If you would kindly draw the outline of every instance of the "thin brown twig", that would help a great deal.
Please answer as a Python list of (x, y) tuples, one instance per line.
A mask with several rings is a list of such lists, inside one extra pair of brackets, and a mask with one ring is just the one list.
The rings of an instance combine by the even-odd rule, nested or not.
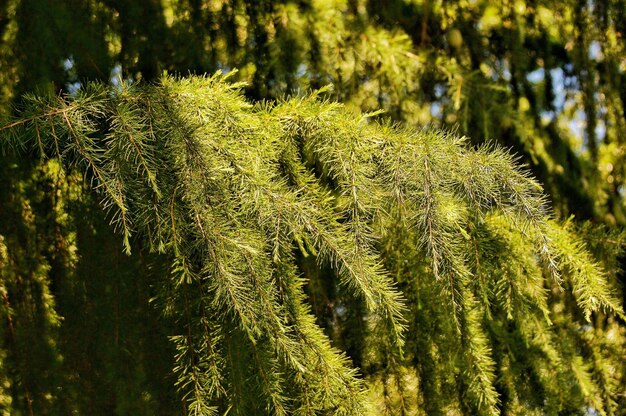
[(0, 131), (2, 131), (23, 125), (36, 120), (39, 119), (51, 117), (55, 115), (68, 113), (67, 112), (72, 108), (68, 107), (64, 107), (64, 108), (51, 111), (34, 116), (22, 119), (0, 127)]

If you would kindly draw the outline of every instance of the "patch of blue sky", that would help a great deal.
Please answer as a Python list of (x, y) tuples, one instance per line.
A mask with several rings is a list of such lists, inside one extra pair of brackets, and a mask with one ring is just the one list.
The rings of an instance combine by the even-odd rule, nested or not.
[(528, 81), (532, 83), (537, 84), (543, 81), (545, 77), (545, 72), (544, 68), (539, 68), (535, 70), (529, 73), (528, 73), (526, 77)]
[(435, 85), (434, 90), (435, 96), (438, 98), (442, 98), (446, 92), (447, 89), (445, 84), (440, 83)]
[(550, 74), (552, 79), (552, 85), (554, 98), (552, 104), (555, 109), (560, 112), (563, 108), (566, 100), (566, 95), (565, 80), (564, 71), (560, 68), (554, 68), (550, 70)]
[(232, 71), (232, 68), (229, 66), (220, 62), (218, 62), (217, 67), (222, 73), (222, 74), (226, 75)]
[(77, 78), (75, 67), (75, 59), (71, 56), (66, 59), (62, 63), (66, 76), (68, 80), (65, 85), (67, 91), (70, 96), (75, 96), (81, 88), (82, 86), (81, 82)]
[(604, 55), (602, 51), (601, 43), (598, 41), (593, 40), (595, 41), (590, 42), (588, 49), (588, 55), (589, 59), (596, 61), (602, 61), (604, 57)]
[(443, 105), (438, 102), (432, 102), (430, 106), (430, 111), (433, 118), (437, 118), (438, 119), (442, 117), (443, 115), (443, 110), (442, 106)]

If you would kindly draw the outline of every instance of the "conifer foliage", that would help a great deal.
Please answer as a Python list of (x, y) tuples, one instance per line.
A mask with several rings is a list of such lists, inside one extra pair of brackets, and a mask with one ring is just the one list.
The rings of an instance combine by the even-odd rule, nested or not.
[[(87, 178), (130, 255), (132, 247), (143, 247), (156, 254), (168, 268), (166, 283), (159, 282), (155, 302), (172, 329), (175, 383), (188, 415), (233, 414), (435, 414), (441, 412), (491, 415), (593, 410), (606, 414), (617, 413), (624, 364), (619, 352), (624, 329), (615, 322), (624, 316), (611, 275), (606, 274), (569, 223), (561, 224), (551, 218), (541, 187), (502, 147), (470, 147), (464, 138), (430, 128), (417, 130), (376, 120), (377, 114), (357, 114), (323, 98), (325, 91), (279, 101), (251, 103), (241, 96), (240, 87), (218, 74), (211, 77), (163, 78), (156, 84), (112, 87), (92, 83), (71, 96), (26, 98), (17, 118), (4, 122), (1, 132), (4, 147), (58, 161), (66, 175), (79, 172)], [(0, 239), (0, 265), (7, 264), (6, 248)], [(602, 325), (588, 325), (592, 318), (608, 314)], [(326, 310), (320, 310), (319, 296), (326, 297)]]

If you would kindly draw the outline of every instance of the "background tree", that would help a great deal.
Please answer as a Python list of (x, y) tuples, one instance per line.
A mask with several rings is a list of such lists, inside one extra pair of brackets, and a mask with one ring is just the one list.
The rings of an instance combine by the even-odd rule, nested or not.
[[(3, 112), (23, 92), (63, 90), (72, 94), (89, 79), (115, 83), (155, 80), (163, 70), (184, 74), (239, 68), (233, 79), (247, 81), (246, 96), (270, 100), (303, 89), (334, 85), (333, 97), (360, 111), (386, 109), (386, 116), (411, 125), (431, 123), (469, 136), (472, 144), (498, 140), (521, 156), (544, 186), (558, 215), (613, 225), (624, 224), (624, 71), (624, 9), (622, 2), (507, 2), (494, 6), (491, 2), (347, 1), (260, 2), (232, 1), (79, 1), (51, 2), (33, 0), (4, 2), (0, 14)], [(3, 156), (0, 188), (3, 315), (2, 373), (5, 408), (26, 414), (106, 413), (133, 414), (177, 413), (178, 406), (171, 373), (176, 353), (166, 337), (178, 331), (177, 323), (158, 318), (159, 311), (147, 303), (164, 283), (169, 262), (131, 239), (139, 256), (127, 258), (100, 211), (81, 174), (65, 174), (57, 162), (11, 156)], [(415, 269), (431, 276), (432, 268), (416, 251), (414, 263), (407, 263), (391, 249), (412, 253), (399, 229), (395, 240), (379, 246), (389, 271), (396, 274), (410, 306), (409, 334), (424, 334), (407, 338), (407, 357), (400, 367), (390, 368), (374, 334), (361, 329), (367, 305), (335, 284), (330, 270), (320, 272), (308, 256), (297, 265), (310, 280), (305, 289), (318, 322), (367, 378), (371, 394), (395, 412), (407, 399), (397, 393), (417, 389), (414, 405), (430, 413), (452, 409), (470, 412), (461, 396), (471, 390), (458, 379), (461, 350), (445, 355), (455, 330), (444, 306), (436, 302), (439, 285), (422, 284), (413, 292), (402, 285), (412, 285)], [(624, 329), (602, 313), (593, 313), (593, 329), (581, 324), (584, 315), (567, 296), (555, 294), (546, 302), (555, 326), (550, 332), (557, 353), (527, 346), (526, 361), (509, 363), (502, 333), (529, 335), (496, 312), (480, 347), (491, 344), (501, 410), (526, 412), (531, 407), (579, 411), (584, 404), (607, 410), (624, 408), (619, 388), (625, 369), (618, 359), (624, 344)], [(592, 227), (569, 223), (587, 238), (587, 245), (612, 276), (618, 269), (615, 260), (623, 244), (616, 228), (609, 237)], [(523, 268), (534, 271), (528, 251), (511, 251), (510, 241), (520, 242), (519, 236), (508, 235), (501, 241), (495, 237), (489, 246), (499, 248), (475, 256), (505, 267), (508, 259), (494, 255), (505, 250), (528, 262)], [(539, 393), (530, 401), (513, 386), (517, 383)], [(558, 372), (559, 391), (547, 389), (545, 381)], [(597, 388), (615, 394), (591, 404)], [(324, 186), (337, 186), (319, 162)], [(479, 293), (504, 296), (506, 287), (502, 285)], [(553, 364), (554, 373), (540, 371), (544, 359)], [(407, 367), (419, 377), (398, 377)], [(465, 229), (470, 238), (488, 231)], [(573, 243), (563, 252), (577, 253), (579, 243)], [(562, 231), (555, 232), (557, 241), (568, 241)], [(603, 350), (615, 351), (612, 359), (601, 355)], [(483, 262), (470, 266), (475, 274)], [(409, 384), (399, 389), (399, 379)], [(535, 340), (550, 346), (544, 337)]]

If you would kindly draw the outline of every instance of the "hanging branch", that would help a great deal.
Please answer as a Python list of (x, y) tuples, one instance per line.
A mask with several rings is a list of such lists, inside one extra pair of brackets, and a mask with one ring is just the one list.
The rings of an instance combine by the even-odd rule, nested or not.
[[(395, 380), (393, 389), (402, 390), (409, 384), (400, 378), (413, 363), (402, 358), (420, 353), (410, 349), (422, 342), (440, 351), (437, 360), (460, 364), (458, 387), (476, 412), (499, 414), (502, 403), (498, 381), (508, 374), (496, 352), (512, 359), (535, 344), (558, 376), (578, 382), (585, 401), (598, 406), (592, 392), (599, 391), (583, 362), (564, 368), (567, 351), (558, 349), (546, 286), (562, 287), (566, 276), (585, 319), (601, 308), (623, 318), (622, 309), (608, 279), (576, 236), (550, 218), (541, 188), (506, 150), (490, 147), (466, 149), (464, 139), (430, 129), (415, 130), (376, 122), (312, 95), (253, 106), (242, 97), (239, 84), (229, 84), (219, 74), (212, 77), (164, 78), (161, 83), (113, 91), (101, 85), (90, 86), (73, 97), (46, 99), (27, 97), (23, 117), (8, 121), (0, 130), (3, 148), (35, 150), (44, 158), (59, 158), (67, 169), (78, 169), (92, 181), (92, 188), (102, 196), (102, 205), (121, 232), (126, 251), (141, 243), (170, 259), (170, 287), (162, 292), (170, 316), (178, 316), (182, 332), (171, 336), (176, 348), (174, 372), (189, 414), (204, 415), (226, 412), (288, 414), (363, 414), (366, 385), (345, 355), (332, 346), (310, 309), (306, 283), (309, 277), (346, 292), (331, 313), (339, 317), (352, 299), (363, 299), (363, 312), (352, 311), (363, 324), (367, 371), (380, 372), (388, 407), (392, 396), (386, 381)], [(426, 301), (444, 336), (407, 330), (423, 320), (421, 303)], [(511, 331), (496, 327), (497, 319), (520, 319), (532, 317)], [(304, 276), (299, 257), (315, 257), (317, 269)], [(615, 394), (602, 370), (602, 393), (610, 400)], [(398, 391), (402, 409), (407, 409), (406, 392)], [(499, 344), (516, 346), (502, 353)], [(538, 378), (539, 367), (527, 367)]]

